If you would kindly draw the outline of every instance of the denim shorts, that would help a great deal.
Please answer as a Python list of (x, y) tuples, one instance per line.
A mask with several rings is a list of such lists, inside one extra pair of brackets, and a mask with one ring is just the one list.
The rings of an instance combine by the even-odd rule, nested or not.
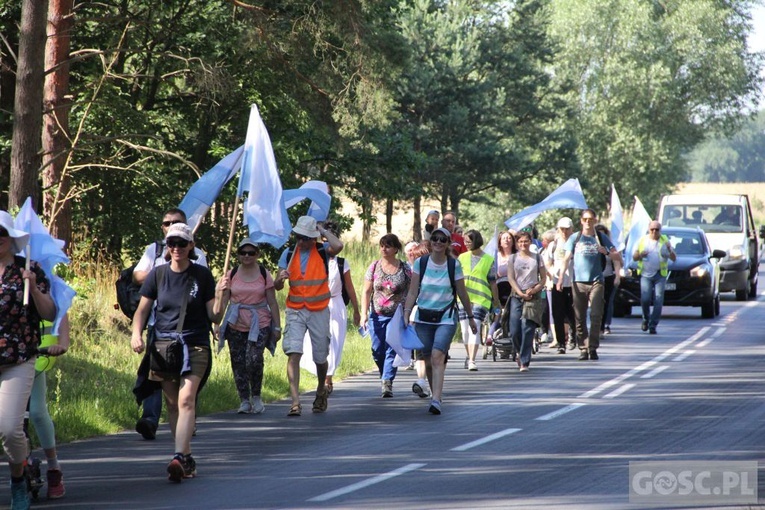
[(434, 349), (441, 351), (445, 354), (447, 354), (456, 330), (457, 326), (456, 322), (449, 324), (431, 324), (416, 322), (415, 327), (417, 335), (424, 346), (425, 347), (418, 352), (424, 356), (430, 356)]

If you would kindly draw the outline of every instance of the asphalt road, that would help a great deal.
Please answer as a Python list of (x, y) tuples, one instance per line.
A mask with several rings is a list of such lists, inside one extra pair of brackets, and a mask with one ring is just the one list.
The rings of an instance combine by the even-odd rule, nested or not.
[[(514, 362), (481, 360), (478, 373), (462, 369), (463, 347), (452, 346), (453, 361), (447, 369), (442, 416), (427, 414), (427, 401), (410, 393), (415, 373), (401, 370), (394, 384), (394, 399), (381, 399), (376, 375), (370, 373), (337, 383), (326, 414), (311, 414), (312, 393), (303, 396), (303, 417), (287, 418), (288, 402), (271, 403), (263, 415), (236, 415), (233, 411), (201, 419), (193, 447), (199, 476), (179, 484), (167, 483), (165, 469), (174, 448), (167, 427), (163, 425), (156, 441), (144, 441), (133, 431), (64, 445), (59, 448), (67, 489), (66, 498), (52, 503), (42, 497), (32, 508), (110, 509), (377, 508), (459, 509), (472, 508), (560, 508), (605, 509), (650, 507), (645, 503), (630, 503), (630, 461), (759, 461), (765, 450), (765, 385), (764, 346), (765, 297), (744, 303), (734, 301), (732, 294), (724, 296), (720, 318), (701, 320), (699, 309), (667, 307), (657, 336), (641, 332), (639, 317), (616, 319), (599, 352), (600, 361), (578, 362), (575, 353), (558, 355), (546, 347), (533, 359), (529, 373), (519, 373)], [(8, 485), (0, 486), (0, 502), (9, 500)]]

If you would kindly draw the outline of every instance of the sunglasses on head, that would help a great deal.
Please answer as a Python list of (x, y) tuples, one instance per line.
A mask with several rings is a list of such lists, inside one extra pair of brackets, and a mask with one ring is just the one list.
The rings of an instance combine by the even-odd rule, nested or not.
[(189, 240), (172, 238), (167, 240), (167, 247), (170, 248), (184, 248), (188, 247), (190, 243)]
[(448, 241), (449, 240), (445, 237), (439, 236), (434, 236), (436, 237), (431, 237), (431, 242), (442, 243), (447, 243)]
[(162, 222), (162, 226), (167, 227), (171, 226), (171, 225), (180, 223), (184, 223), (184, 221), (182, 220), (170, 220), (168, 221), (164, 221)]
[(0, 229), (0, 238), (5, 238), (9, 237), (9, 232), (5, 229)]
[(249, 256), (254, 257), (258, 255), (258, 251), (252, 250), (241, 250), (237, 253), (241, 256)]

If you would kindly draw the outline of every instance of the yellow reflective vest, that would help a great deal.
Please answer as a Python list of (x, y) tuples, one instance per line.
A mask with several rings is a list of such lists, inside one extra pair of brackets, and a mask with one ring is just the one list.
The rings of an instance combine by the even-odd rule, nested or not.
[(466, 287), (471, 303), (477, 305), (481, 306), (490, 311), (493, 303), (491, 288), (488, 281), (488, 276), (494, 262), (493, 257), (484, 253), (478, 263), (471, 270), (471, 261), (472, 253), (469, 251), (460, 255), (458, 259), (462, 267)]

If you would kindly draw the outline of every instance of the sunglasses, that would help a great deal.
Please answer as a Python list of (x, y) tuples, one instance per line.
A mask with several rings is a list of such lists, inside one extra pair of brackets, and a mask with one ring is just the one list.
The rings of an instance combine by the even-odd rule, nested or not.
[(186, 248), (188, 247), (190, 243), (188, 240), (182, 239), (169, 239), (167, 242), (167, 247), (170, 248)]
[(658, 228), (651, 228), (648, 230), (653, 231), (659, 231), (662, 229)]
[(0, 238), (5, 238), (9, 237), (9, 232), (5, 229), (1, 229), (0, 232)]
[(445, 237), (439, 236), (434, 236), (436, 237), (431, 237), (431, 242), (440, 243), (447, 243), (448, 241), (449, 240)]
[(593, 217), (582, 217), (582, 221), (593, 221), (596, 219)]
[(256, 251), (244, 250), (240, 251), (237, 253), (241, 256), (249, 256), (254, 257), (258, 255), (258, 252)]
[(164, 221), (162, 222), (162, 226), (167, 227), (171, 226), (171, 225), (180, 223), (184, 223), (184, 221), (182, 220), (171, 220), (169, 221)]

